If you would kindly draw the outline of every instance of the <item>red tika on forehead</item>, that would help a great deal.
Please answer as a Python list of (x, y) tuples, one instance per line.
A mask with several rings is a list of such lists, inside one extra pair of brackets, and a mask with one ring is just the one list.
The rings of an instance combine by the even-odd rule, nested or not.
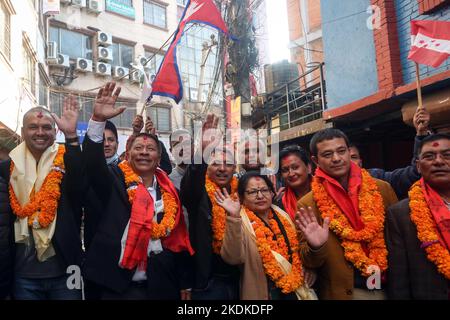
[(149, 138), (147, 136), (143, 136), (143, 140), (145, 141)]
[(435, 142), (431, 145), (434, 147), (438, 147), (439, 146), (439, 142)]
[(43, 115), (42, 111), (39, 111), (37, 115), (38, 118), (42, 118), (43, 116)]

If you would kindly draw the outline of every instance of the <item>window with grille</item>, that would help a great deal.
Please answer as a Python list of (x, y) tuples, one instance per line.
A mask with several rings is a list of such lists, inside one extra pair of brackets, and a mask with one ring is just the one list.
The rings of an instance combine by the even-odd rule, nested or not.
[(116, 117), (110, 120), (119, 128), (131, 128), (132, 124), (133, 121), (136, 115), (136, 111), (137, 107), (135, 102), (121, 102), (119, 101), (115, 103), (117, 105), (126, 107), (126, 109), (123, 113)]
[(92, 60), (92, 37), (86, 35), (78, 32), (71, 31), (64, 29), (60, 28), (50, 27), (49, 34), (49, 41), (55, 42), (57, 43), (58, 51), (59, 53), (67, 55), (72, 58), (83, 58), (87, 59)]
[[(77, 97), (80, 108), (79, 118), (78, 121), (87, 123), (90, 119), (93, 111), (94, 97), (80, 96), (82, 97)], [(62, 111), (64, 103), (64, 100), (68, 97), (68, 93), (54, 92), (50, 92), (50, 111), (60, 116), (61, 116)]]
[(113, 43), (112, 47), (113, 51), (113, 60), (112, 65), (115, 66), (122, 66), (127, 68), (131, 68), (130, 64), (133, 63), (134, 57), (134, 48), (131, 46), (125, 45), (121, 43)]
[(147, 109), (155, 127), (157, 131), (171, 131), (171, 127), (170, 110), (169, 108), (161, 107), (151, 107)]
[(144, 3), (144, 23), (156, 26), (162, 28), (166, 29), (167, 28), (167, 24), (166, 19), (167, 21), (166, 10), (166, 6), (159, 4), (149, 0), (144, 0), (143, 5)]
[(6, 7), (3, 1), (0, 1), (0, 49), (3, 54), (9, 59), (11, 58), (10, 47), (11, 40), (10, 27), (11, 27), (10, 22), (10, 14), (6, 8)]

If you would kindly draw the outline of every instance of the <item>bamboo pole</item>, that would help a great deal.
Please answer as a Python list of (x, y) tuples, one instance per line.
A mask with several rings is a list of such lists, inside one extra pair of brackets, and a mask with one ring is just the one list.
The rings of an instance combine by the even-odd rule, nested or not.
[(420, 79), (419, 67), (418, 63), (415, 63), (416, 69), (416, 79), (417, 89), (418, 105), (417, 109), (421, 109), (423, 108), (422, 95)]

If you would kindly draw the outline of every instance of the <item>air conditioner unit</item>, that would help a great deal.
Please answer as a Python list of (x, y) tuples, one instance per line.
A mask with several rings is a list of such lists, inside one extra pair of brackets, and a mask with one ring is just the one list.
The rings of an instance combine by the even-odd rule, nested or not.
[(102, 6), (101, 1), (97, 0), (88, 0), (87, 7), (87, 11), (96, 14), (100, 14), (103, 10)]
[(157, 76), (153, 73), (147, 73), (148, 79), (150, 83), (151, 84), (154, 80), (156, 77)]
[(92, 60), (81, 58), (77, 58), (75, 69), (78, 71), (83, 72), (92, 72), (93, 68), (93, 65)]
[(97, 62), (96, 67), (96, 71), (94, 72), (98, 75), (105, 76), (110, 76), (111, 74), (111, 65), (106, 63), (101, 62)]
[(86, 0), (72, 0), (71, 3), (71, 5), (77, 7), (81, 8), (86, 7)]
[(63, 4), (70, 4), (71, 2), (71, 0), (60, 0), (60, 3)]
[(57, 49), (57, 43), (55, 42), (47, 42), (47, 59), (46, 59), (49, 64), (53, 64), (57, 62), (57, 57), (58, 54)]
[(129, 69), (124, 67), (119, 66), (115, 66), (113, 70), (113, 78), (117, 79), (124, 78), (128, 75), (129, 71)]
[(146, 66), (150, 66), (149, 65), (147, 62), (148, 58), (144, 56), (140, 55), (139, 55), (136, 62), (137, 62), (138, 65)]
[(142, 72), (138, 70), (135, 69), (130, 72), (129, 78), (132, 83), (139, 83), (141, 82)]
[(112, 37), (110, 34), (100, 31), (98, 31), (97, 34), (97, 41), (98, 45), (105, 46), (103, 47), (107, 47), (111, 45), (112, 45)]
[(49, 62), (50, 65), (63, 67), (65, 68), (69, 68), (70, 66), (70, 57), (67, 55), (61, 54), (57, 54), (57, 56), (56, 60), (52, 61), (52, 63)]
[(107, 48), (103, 47), (99, 47), (98, 50), (98, 60), (100, 61), (109, 62), (113, 60), (113, 54), (112, 49)]

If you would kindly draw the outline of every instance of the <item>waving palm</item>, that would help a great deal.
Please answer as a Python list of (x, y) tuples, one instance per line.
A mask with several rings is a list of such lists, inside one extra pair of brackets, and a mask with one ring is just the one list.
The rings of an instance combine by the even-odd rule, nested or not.
[(320, 248), (328, 240), (329, 230), (329, 225), (330, 221), (329, 218), (325, 218), (321, 227), (317, 220), (311, 207), (306, 208), (308, 209), (301, 208), (297, 213), (296, 218), (296, 223), (297, 227), (303, 234), (305, 238), (309, 245), (313, 248)]
[(79, 113), (79, 109), (77, 99), (71, 95), (65, 99), (63, 107), (63, 111), (60, 119), (56, 114), (52, 113), (52, 117), (53, 117), (57, 125), (59, 130), (63, 132), (66, 138), (72, 138), (77, 136), (76, 130), (78, 117)]
[(223, 192), (219, 190), (215, 192), (215, 195), (217, 203), (222, 207), (223, 207), (228, 214), (233, 217), (239, 217), (240, 215), (240, 210), (241, 206), (239, 200), (234, 201), (230, 196), (227, 191), (226, 188), (223, 188)]
[(126, 107), (120, 107), (116, 108), (114, 107), (118, 98), (120, 94), (121, 88), (119, 87), (114, 91), (116, 84), (113, 82), (108, 82), (104, 87), (100, 89), (95, 100), (94, 107), (93, 115), (92, 120), (103, 122), (107, 120), (115, 117), (125, 111)]

